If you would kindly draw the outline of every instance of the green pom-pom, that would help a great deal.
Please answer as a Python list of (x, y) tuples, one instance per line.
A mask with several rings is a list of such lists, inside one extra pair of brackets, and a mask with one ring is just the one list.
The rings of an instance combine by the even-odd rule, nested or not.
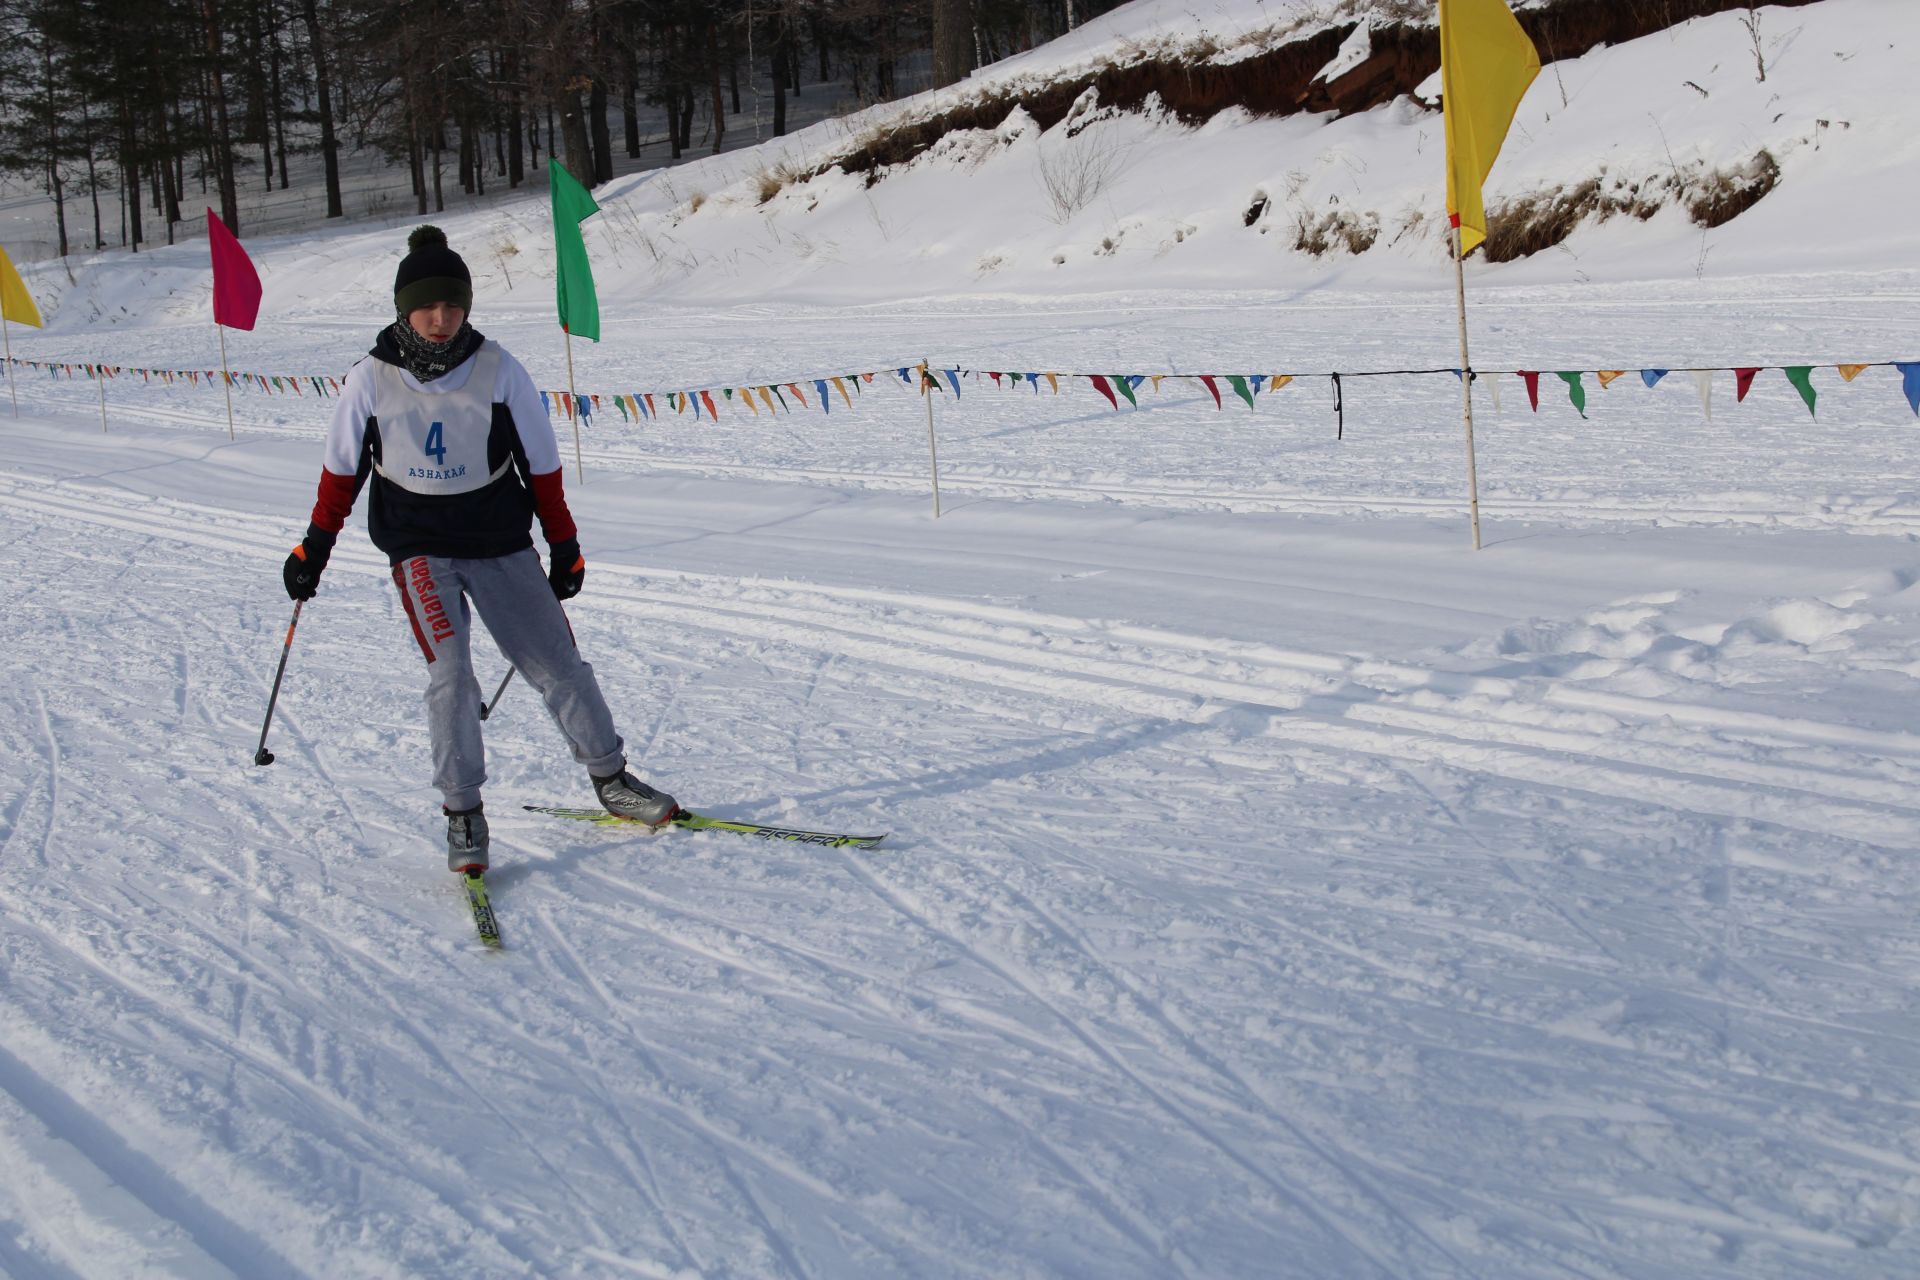
[(444, 232), (436, 226), (430, 224), (417, 227), (408, 237), (408, 248), (411, 253), (430, 247), (447, 247), (448, 241)]

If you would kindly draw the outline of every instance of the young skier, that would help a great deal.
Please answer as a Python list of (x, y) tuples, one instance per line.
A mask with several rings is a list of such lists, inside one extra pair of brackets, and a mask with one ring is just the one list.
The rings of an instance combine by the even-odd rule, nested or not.
[[(610, 814), (658, 826), (675, 814), (676, 800), (627, 773), (623, 744), (590, 666), (579, 655), (561, 604), (581, 590), (586, 566), (563, 492), (560, 456), (550, 419), (527, 371), (515, 358), (467, 323), (473, 293), (469, 269), (436, 226), (414, 230), (395, 277), (396, 322), (381, 330), (370, 355), (350, 370), (329, 427), (317, 499), (305, 537), (286, 559), (282, 576), (290, 599), (312, 599), (334, 543), (363, 486), (371, 479), (368, 521), (371, 541), (388, 556), (414, 639), (429, 668), (425, 704), (437, 787), (447, 819), (448, 867), (457, 873), (487, 868), (489, 835), (480, 792), (485, 779), (479, 688), (470, 657), (473, 610), (513, 667), (537, 690)], [(543, 575), (530, 530), (536, 514), (549, 547), (551, 567)]]

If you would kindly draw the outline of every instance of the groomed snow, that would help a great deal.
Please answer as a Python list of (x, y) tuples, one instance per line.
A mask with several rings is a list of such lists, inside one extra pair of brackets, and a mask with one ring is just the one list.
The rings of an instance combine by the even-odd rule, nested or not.
[[(1535, 415), (1512, 378), (1478, 421), (1486, 551), (1469, 550), (1455, 379), (1348, 379), (1342, 439), (1325, 377), (1225, 408), (1178, 380), (1118, 414), (1082, 382), (1053, 395), (970, 380), (935, 403), (943, 514), (927, 492), (927, 402), (883, 376), (847, 411), (626, 425), (603, 409), (567, 477), (590, 568), (570, 617), (643, 773), (703, 812), (891, 835), (870, 853), (763, 844), (721, 834), (633, 837), (520, 813), (591, 796), (532, 695), (513, 687), (488, 727), (501, 955), (480, 950), (443, 861), (411, 640), (381, 559), (353, 526), (297, 632), (265, 769), (250, 763), (290, 611), (278, 570), (312, 503), (326, 401), (238, 392), (234, 441), (218, 389), (108, 384), (49, 377), (19, 381), (19, 417), (0, 412), (0, 753), (0, 1273), (10, 1277), (1615, 1277), (1651, 1280), (1910, 1276), (1920, 1269), (1920, 861), (1920, 428), (1886, 367), (1844, 384), (1832, 363), (1913, 358), (1914, 271), (1865, 265), (1912, 230), (1907, 206), (1827, 207), (1847, 245), (1803, 235), (1821, 201), (1787, 182), (1679, 271), (1684, 220), (1605, 224), (1553, 261), (1474, 271), (1475, 362), (1492, 369), (1819, 364), (1817, 419), (1772, 367), (1740, 406), (1726, 374), (1705, 420), (1690, 380), (1589, 386), (1584, 421), (1550, 377)], [(752, 383), (907, 364), (1173, 373), (1426, 367), (1456, 362), (1447, 265), (1415, 253), (1313, 265), (1275, 252), (1210, 283), (1170, 253), (1069, 289), (799, 266), (778, 289), (731, 265), (812, 234), (798, 211), (725, 217), (673, 279), (638, 252), (657, 177), (606, 197), (594, 236), (607, 336), (574, 349), (581, 388), (611, 392)], [(51, 314), (44, 334), (12, 333), (16, 356), (212, 368), (203, 255), (186, 248), (27, 272)], [(269, 288), (261, 329), (228, 337), (235, 368), (337, 374), (369, 343), (403, 235), (354, 229), (251, 244)], [(564, 386), (537, 200), (445, 223), (480, 277), (474, 322)], [(912, 214), (935, 219), (958, 190), (991, 209), (1035, 204), (1030, 178), (927, 167)], [(1182, 144), (1215, 167), (1314, 123), (1219, 123)], [(1400, 107), (1320, 130), (1387, 166)], [(1833, 0), (1763, 17), (1814, 36), (1885, 5)], [(883, 211), (836, 247), (845, 264), (906, 253)], [(1616, 77), (1696, 35), (1603, 51)], [(523, 252), (489, 261), (480, 246), (511, 224)]]

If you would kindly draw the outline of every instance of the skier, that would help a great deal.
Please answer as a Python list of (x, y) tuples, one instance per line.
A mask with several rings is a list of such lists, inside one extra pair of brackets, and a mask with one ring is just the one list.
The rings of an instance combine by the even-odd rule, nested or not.
[[(677, 812), (676, 800), (628, 773), (622, 742), (590, 666), (580, 656), (560, 603), (581, 591), (586, 565), (563, 493), (561, 463), (551, 421), (527, 371), (512, 355), (471, 327), (472, 274), (438, 227), (422, 226), (413, 231), (395, 277), (396, 321), (380, 331), (370, 355), (350, 371), (330, 424), (316, 502), (305, 537), (284, 562), (283, 579), (290, 599), (311, 600), (344, 521), (370, 477), (369, 535), (388, 558), (416, 643), (429, 668), (425, 701), (436, 788), (443, 794), (450, 871), (469, 873), (487, 869), (489, 836), (480, 793), (485, 774), (478, 685), (469, 652), (474, 609), (503, 654), (541, 695), (608, 813), (658, 827)], [(550, 567), (543, 576), (530, 531), (536, 514), (549, 547)]]

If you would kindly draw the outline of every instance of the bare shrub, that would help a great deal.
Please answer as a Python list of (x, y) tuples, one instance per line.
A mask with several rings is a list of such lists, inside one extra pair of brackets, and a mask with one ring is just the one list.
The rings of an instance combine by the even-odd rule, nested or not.
[(1120, 170), (1122, 161), (1121, 151), (1109, 130), (1086, 131), (1050, 149), (1043, 145), (1038, 150), (1038, 168), (1040, 181), (1047, 202), (1049, 218), (1057, 224), (1064, 224), (1101, 194)]

